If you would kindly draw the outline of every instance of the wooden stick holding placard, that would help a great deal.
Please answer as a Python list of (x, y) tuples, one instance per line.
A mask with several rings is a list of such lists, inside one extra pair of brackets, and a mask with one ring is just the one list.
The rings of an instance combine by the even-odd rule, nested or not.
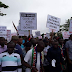
[(53, 41), (53, 30), (52, 28), (52, 32), (50, 36), (51, 36), (49, 42), (50, 40), (50, 44), (52, 39)]
[(30, 30), (28, 30), (29, 32), (29, 37), (30, 35)]
[(19, 36), (18, 31), (14, 23), (13, 24), (13, 20), (12, 22), (14, 27), (17, 33), (17, 36), (18, 34)]

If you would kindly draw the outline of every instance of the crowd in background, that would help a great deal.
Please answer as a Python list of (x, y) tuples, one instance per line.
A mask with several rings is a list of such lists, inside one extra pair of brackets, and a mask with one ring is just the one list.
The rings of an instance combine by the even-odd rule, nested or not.
[[(23, 36), (25, 37), (17, 36), (12, 36), (12, 38), (10, 42), (6, 42), (8, 41), (6, 40), (2, 37), (0, 37), (0, 71), (3, 72), (72, 72), (72, 35), (69, 36), (71, 37), (67, 40), (63, 40), (63, 39), (56, 36), (52, 36), (54, 35), (52, 33), (49, 40), (47, 37), (43, 38), (33, 38), (33, 35), (32, 37), (28, 36), (29, 37)], [(55, 62), (55, 66), (51, 64), (53, 63), (51, 62)]]

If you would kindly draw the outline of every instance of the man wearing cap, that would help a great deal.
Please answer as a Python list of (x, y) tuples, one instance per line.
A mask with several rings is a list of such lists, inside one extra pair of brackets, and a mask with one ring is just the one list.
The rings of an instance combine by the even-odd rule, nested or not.
[(19, 37), (17, 36), (12, 36), (12, 40), (15, 44), (15, 48), (14, 52), (19, 54), (21, 57), (22, 58), (23, 57), (23, 53), (20, 45), (18, 44), (17, 44)]

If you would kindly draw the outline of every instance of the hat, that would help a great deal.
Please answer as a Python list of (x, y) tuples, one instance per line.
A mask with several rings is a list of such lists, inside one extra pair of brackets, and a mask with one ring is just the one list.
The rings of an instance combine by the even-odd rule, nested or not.
[(18, 40), (20, 38), (17, 36), (12, 36), (12, 40)]

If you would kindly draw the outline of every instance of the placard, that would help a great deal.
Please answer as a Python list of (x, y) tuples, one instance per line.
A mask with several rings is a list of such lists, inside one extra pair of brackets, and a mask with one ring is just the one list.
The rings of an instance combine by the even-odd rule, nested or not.
[(49, 40), (50, 36), (50, 33), (46, 33), (46, 36)]
[(11, 39), (11, 30), (7, 30), (7, 41), (9, 42)]
[(36, 37), (41, 36), (40, 33), (40, 31), (36, 31), (38, 32), (35, 32)]
[(57, 31), (59, 31), (60, 25), (60, 20), (61, 22), (60, 18), (55, 17), (50, 15), (48, 15), (47, 21), (47, 25), (45, 25), (49, 28), (53, 29)]
[(17, 36), (17, 33), (11, 33), (11, 38), (13, 36)]
[[(29, 30), (21, 30), (20, 28), (20, 24), (18, 27), (18, 32), (19, 36), (29, 36)], [(30, 36), (32, 34), (32, 30), (30, 30)]]
[(62, 32), (63, 38), (64, 39), (69, 39), (70, 35), (68, 30), (67, 32)]
[(36, 30), (37, 28), (37, 13), (20, 13), (20, 20), (21, 26), (21, 30)]
[(5, 26), (0, 26), (0, 37), (4, 37), (6, 40), (7, 36), (7, 27)]

